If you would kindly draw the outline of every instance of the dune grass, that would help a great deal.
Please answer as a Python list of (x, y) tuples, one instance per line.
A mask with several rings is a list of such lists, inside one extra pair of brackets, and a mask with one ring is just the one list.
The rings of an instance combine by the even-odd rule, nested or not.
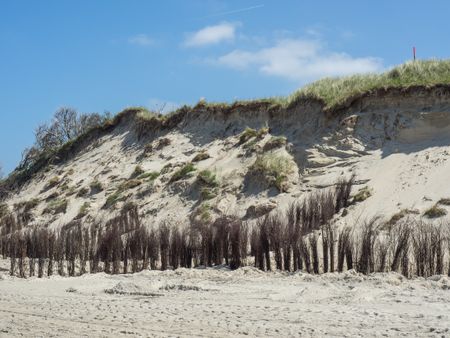
[(430, 86), (440, 84), (450, 84), (450, 60), (439, 60), (424, 60), (410, 61), (379, 74), (364, 74), (338, 78), (325, 78), (312, 83), (302, 88), (285, 99), (284, 103), (290, 103), (304, 97), (312, 97), (322, 99), (325, 103), (328, 109), (345, 101), (347, 98), (370, 91), (375, 89), (392, 87), (399, 88), (414, 86)]
[(343, 77), (334, 77), (324, 78), (306, 85), (288, 96), (283, 96), (253, 99), (236, 101), (231, 104), (220, 102), (210, 102), (202, 101), (201, 104), (213, 107), (221, 107), (225, 108), (235, 104), (245, 105), (257, 102), (266, 103), (270, 103), (280, 106), (281, 108), (289, 106), (302, 99), (318, 99), (324, 101), (326, 109), (332, 109), (341, 104), (351, 97), (363, 94), (370, 91), (382, 88), (406, 88), (412, 86), (431, 86), (441, 84), (450, 84), (450, 60), (431, 59), (429, 60), (422, 60), (410, 61), (400, 65), (391, 68), (381, 73), (376, 73), (360, 74)]

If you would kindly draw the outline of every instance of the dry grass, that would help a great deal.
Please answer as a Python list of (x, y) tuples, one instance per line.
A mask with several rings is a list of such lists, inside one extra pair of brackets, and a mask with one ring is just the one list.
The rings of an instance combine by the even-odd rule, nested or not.
[(446, 210), (442, 208), (437, 206), (437, 204), (428, 209), (424, 212), (424, 216), (428, 218), (437, 218), (445, 216), (447, 213), (447, 211)]

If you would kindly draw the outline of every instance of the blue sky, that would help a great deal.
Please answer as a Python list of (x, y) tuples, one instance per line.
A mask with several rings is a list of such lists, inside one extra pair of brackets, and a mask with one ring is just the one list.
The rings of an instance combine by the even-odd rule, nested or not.
[(32, 144), (34, 127), (48, 120), (59, 106), (71, 106), (82, 112), (117, 112), (127, 106), (141, 105), (157, 109), (165, 102), (167, 107), (195, 103), (202, 97), (212, 102), (288, 94), (304, 84), (324, 76), (337, 76), (360, 72), (380, 71), (411, 58), (411, 48), (415, 44), (420, 58), (447, 58), (450, 52), (448, 16), (450, 5), (448, 1), (354, 0), (343, 1), (195, 0), (72, 0), (0, 0), (0, 160), (7, 173), (16, 166), (24, 148)]

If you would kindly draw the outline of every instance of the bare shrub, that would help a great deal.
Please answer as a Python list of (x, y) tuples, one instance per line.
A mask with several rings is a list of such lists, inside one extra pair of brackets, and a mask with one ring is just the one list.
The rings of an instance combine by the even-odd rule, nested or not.
[(374, 218), (370, 220), (363, 223), (362, 226), (359, 248), (360, 256), (359, 256), (357, 268), (360, 273), (368, 274), (374, 271), (374, 247), (377, 234), (377, 220), (378, 219)]
[(161, 262), (161, 270), (167, 270), (168, 266), (168, 260), (170, 245), (170, 226), (166, 223), (165, 222), (160, 225), (159, 230), (159, 242), (160, 246)]
[(49, 235), (47, 229), (38, 229), (36, 237), (37, 243), (35, 243), (36, 247), (36, 253), (38, 260), (38, 277), (41, 278), (44, 276), (44, 268), (45, 262), (48, 257), (48, 239)]
[(47, 272), (47, 276), (49, 276), (53, 275), (53, 263), (55, 258), (56, 242), (56, 236), (54, 232), (50, 232), (48, 238), (48, 261)]
[(347, 264), (347, 269), (353, 269), (352, 242), (352, 233), (351, 229), (347, 227), (342, 230), (339, 234), (338, 241), (338, 263), (337, 268), (338, 272), (342, 272), (344, 268), (344, 260)]
[(312, 261), (313, 271), (315, 274), (319, 274), (319, 262), (318, 245), (318, 241), (316, 233), (313, 233), (313, 234), (309, 236), (309, 244), (311, 252)]
[(285, 225), (280, 214), (274, 214), (267, 217), (266, 222), (268, 229), (269, 236), (270, 242), (270, 246), (274, 254), (276, 266), (276, 269), (281, 270), (283, 269), (283, 257), (282, 253), (283, 241), (283, 235), (285, 232)]
[(241, 266), (242, 262), (242, 258), (246, 255), (246, 249), (242, 250), (245, 245), (242, 244), (244, 240), (243, 239), (246, 235), (245, 231), (243, 231), (243, 226), (241, 221), (237, 218), (233, 218), (230, 229), (230, 236), (231, 256), (230, 267), (232, 270), (237, 269)]
[(338, 212), (343, 208), (347, 207), (349, 204), (351, 192), (354, 183), (355, 177), (353, 174), (349, 179), (340, 179), (336, 185), (336, 190), (335, 195), (336, 197), (335, 210), (336, 214)]
[(408, 257), (408, 252), (411, 229), (408, 223), (404, 222), (406, 223), (401, 223), (391, 229), (389, 233), (390, 242), (390, 246), (392, 258), (391, 266), (390, 267), (391, 271), (398, 271), (399, 268), (402, 261), (402, 256)]

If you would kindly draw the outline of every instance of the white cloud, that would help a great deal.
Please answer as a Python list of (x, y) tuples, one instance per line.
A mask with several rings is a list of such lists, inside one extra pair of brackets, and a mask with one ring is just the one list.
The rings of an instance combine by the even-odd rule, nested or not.
[(225, 22), (220, 24), (212, 26), (208, 26), (194, 33), (190, 33), (185, 40), (184, 45), (188, 47), (195, 47), (208, 45), (217, 44), (224, 41), (232, 41), (235, 39), (236, 27), (239, 25), (235, 23), (229, 23)]
[(235, 50), (218, 58), (215, 62), (228, 67), (241, 70), (255, 68), (263, 74), (277, 76), (300, 82), (307, 82), (318, 78), (330, 76), (342, 76), (357, 73), (363, 73), (380, 71), (383, 68), (381, 59), (372, 57), (353, 57), (345, 53), (337, 53), (326, 50), (322, 41), (318, 40), (290, 39), (283, 39), (276, 42), (273, 46), (264, 48), (254, 51)]
[(128, 42), (131, 44), (142, 46), (149, 46), (154, 44), (154, 40), (149, 37), (148, 35), (144, 34), (140, 34), (133, 36), (128, 39)]

